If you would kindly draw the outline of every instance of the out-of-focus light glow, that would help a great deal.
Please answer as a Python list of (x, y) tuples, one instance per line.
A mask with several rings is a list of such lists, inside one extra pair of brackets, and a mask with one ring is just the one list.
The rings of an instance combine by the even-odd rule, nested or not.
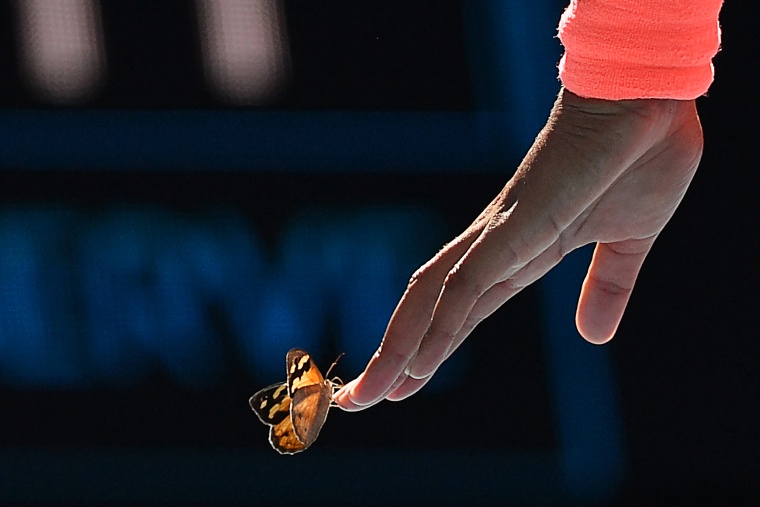
[[(271, 360), (297, 345), (322, 358), (331, 345), (347, 353), (341, 371), (359, 373), (372, 353), (410, 273), (445, 238), (441, 221), (432, 210), (389, 207), (382, 209), (360, 207), (336, 211), (306, 209), (282, 230), (281, 243), (270, 253), (244, 215), (234, 212), (181, 213), (164, 209), (122, 205), (90, 215), (70, 206), (33, 206), (0, 208), (0, 392), (4, 385), (26, 388), (73, 388), (140, 384), (157, 368), (178, 384), (194, 389), (211, 388), (223, 380), (229, 350), (235, 350), (235, 361), (263, 381), (282, 374), (282, 362)], [(457, 371), (443, 375), (454, 382)]]
[(96, 0), (18, 0), (20, 51), (21, 67), (27, 81), (44, 99), (54, 103), (67, 104), (79, 103), (92, 95), (103, 79), (105, 62), (99, 5)]
[(287, 80), (288, 60), (287, 38), (284, 25), (281, 0), (197, 0), (200, 25), (204, 66), (207, 78), (216, 93), (225, 101), (241, 105), (256, 105), (264, 103), (279, 91)]

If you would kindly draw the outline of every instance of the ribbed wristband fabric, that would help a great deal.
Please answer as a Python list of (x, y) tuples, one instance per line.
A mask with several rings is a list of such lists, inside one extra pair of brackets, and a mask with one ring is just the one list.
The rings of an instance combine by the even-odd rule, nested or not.
[(723, 0), (573, 0), (560, 19), (559, 36), (566, 50), (559, 64), (559, 77), (566, 88), (580, 96), (614, 100), (645, 98), (694, 99), (706, 93), (714, 78), (712, 59), (720, 48), (720, 29), (718, 19)]

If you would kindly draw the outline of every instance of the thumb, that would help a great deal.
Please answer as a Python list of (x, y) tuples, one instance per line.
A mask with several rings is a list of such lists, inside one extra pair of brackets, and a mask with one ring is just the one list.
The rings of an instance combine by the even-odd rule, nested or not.
[(588, 341), (595, 344), (603, 344), (612, 339), (621, 320), (641, 267), (657, 236), (638, 240), (629, 240), (613, 243), (598, 243), (581, 290), (576, 316), (576, 325), (581, 335)]

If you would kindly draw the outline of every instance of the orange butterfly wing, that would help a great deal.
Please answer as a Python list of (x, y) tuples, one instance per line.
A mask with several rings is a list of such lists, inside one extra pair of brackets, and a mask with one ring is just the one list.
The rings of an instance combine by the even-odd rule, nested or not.
[(296, 436), (290, 414), (292, 401), (289, 395), (286, 383), (278, 383), (260, 390), (249, 399), (249, 403), (252, 409), (263, 423), (270, 426), (269, 441), (273, 448), (282, 454), (292, 454), (302, 451), (307, 447)]
[(324, 378), (309, 354), (299, 349), (293, 349), (288, 352), (286, 359), (287, 367), (288, 388), (292, 401), (290, 412), (292, 424), (297, 437), (307, 448), (315, 441), (326, 419), (332, 398), (332, 383)]
[(259, 391), (249, 399), (250, 406), (262, 422), (270, 427), (269, 440), (273, 448), (282, 454), (292, 454), (305, 450), (315, 441), (326, 419), (332, 398), (333, 382), (325, 379), (308, 353), (299, 349), (291, 349), (286, 355), (287, 381), (269, 386)]

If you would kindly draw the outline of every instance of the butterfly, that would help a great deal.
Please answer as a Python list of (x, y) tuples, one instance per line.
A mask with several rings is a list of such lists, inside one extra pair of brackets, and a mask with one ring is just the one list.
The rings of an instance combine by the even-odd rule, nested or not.
[[(308, 448), (316, 439), (326, 419), (329, 408), (335, 405), (332, 399), (334, 392), (343, 385), (339, 378), (329, 379), (324, 378), (310, 355), (301, 349), (292, 349), (286, 354), (287, 380), (261, 389), (248, 400), (252, 409), (264, 424), (270, 426), (269, 441), (273, 448), (282, 454), (294, 454)], [(327, 371), (326, 377), (343, 354), (340, 355)]]

